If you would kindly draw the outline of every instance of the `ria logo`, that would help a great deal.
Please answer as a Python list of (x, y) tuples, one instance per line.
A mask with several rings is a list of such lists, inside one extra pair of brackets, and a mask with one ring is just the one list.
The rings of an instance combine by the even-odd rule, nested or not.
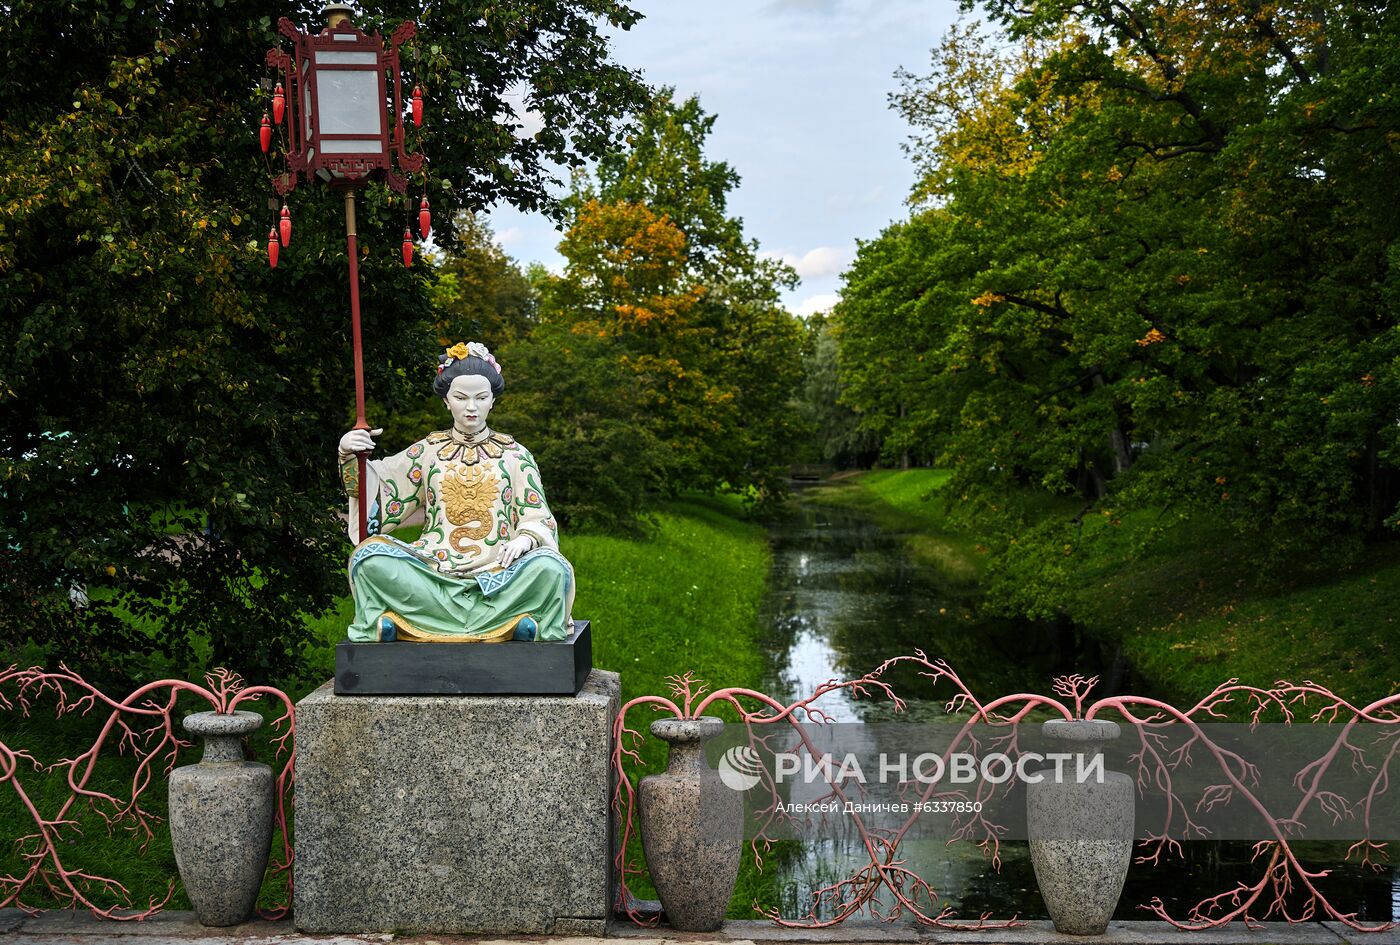
[(730, 789), (742, 792), (752, 788), (760, 782), (763, 769), (757, 750), (747, 744), (729, 748), (721, 758), (717, 768), (721, 781)]

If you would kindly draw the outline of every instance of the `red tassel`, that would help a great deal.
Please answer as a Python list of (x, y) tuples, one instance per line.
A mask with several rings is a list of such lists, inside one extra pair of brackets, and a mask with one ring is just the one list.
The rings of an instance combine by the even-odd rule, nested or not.
[(279, 250), (278, 235), (275, 228), (270, 228), (268, 236), (267, 252), (270, 268), (274, 269), (278, 266)]
[(279, 226), (280, 234), (280, 241), (282, 246), (288, 246), (290, 242), (292, 231), (292, 222), (289, 210), (285, 204), (282, 207)]
[(421, 87), (415, 86), (412, 97), (412, 111), (413, 121), (415, 126), (421, 126), (423, 114), (423, 97)]
[(431, 216), (429, 202), (425, 196), (421, 202), (421, 207), (419, 213), (420, 235), (426, 240), (429, 236), (431, 228)]
[(411, 233), (409, 229), (405, 228), (402, 245), (402, 249), (403, 261), (406, 268), (411, 267), (413, 255), (413, 245)]
[(270, 124), (268, 116), (265, 114), (262, 120), (260, 131), (260, 139), (261, 149), (265, 154), (269, 151), (272, 135), (272, 128)]
[(281, 125), (285, 112), (285, 99), (283, 87), (279, 82), (276, 86), (272, 102), (272, 109), (273, 123)]

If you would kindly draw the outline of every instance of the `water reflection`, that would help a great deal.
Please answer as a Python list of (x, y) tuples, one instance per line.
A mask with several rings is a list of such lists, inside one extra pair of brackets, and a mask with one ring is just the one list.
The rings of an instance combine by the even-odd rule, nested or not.
[[(1102, 677), (1095, 697), (1126, 691), (1151, 695), (1118, 656), (1068, 625), (989, 618), (979, 614), (974, 600), (908, 554), (898, 536), (882, 531), (858, 512), (806, 503), (772, 531), (774, 565), (765, 615), (770, 670), (767, 691), (788, 700), (811, 694), (824, 681), (862, 676), (890, 657), (922, 651), (947, 660), (977, 696), (987, 697), (1016, 692), (1048, 692), (1053, 677), (1077, 672)], [(1002, 843), (1000, 871), (973, 845), (908, 841), (900, 848), (908, 866), (933, 885), (943, 901), (963, 916), (1046, 918), (1024, 842)], [(1259, 878), (1248, 843), (1191, 843), (1183, 859), (1158, 868), (1131, 868), (1117, 918), (1148, 918), (1141, 905), (1160, 896), (1173, 916), (1183, 917), (1201, 898)], [(813, 891), (846, 878), (869, 861), (863, 843), (853, 830), (832, 828), (778, 862), (781, 909), (789, 918), (807, 915)], [(1400, 914), (1400, 880), (1393, 869), (1380, 874), (1341, 865), (1346, 845), (1315, 845), (1305, 850), (1311, 863), (1335, 866), (1322, 887), (1337, 905), (1357, 909), (1361, 921), (1384, 921)], [(907, 713), (895, 717), (886, 701), (832, 693), (819, 704), (835, 722), (944, 719), (943, 705), (953, 692), (944, 682), (936, 691), (911, 665), (886, 676), (901, 696), (910, 700)]]
[[(803, 504), (793, 518), (772, 530), (774, 566), (766, 612), (774, 691), (790, 697), (809, 694), (827, 679), (858, 677), (892, 656), (907, 655), (919, 649), (949, 661), (975, 693), (1046, 692), (1054, 677), (1075, 672), (1103, 676), (1097, 695), (1111, 693), (1128, 683), (1126, 668), (1071, 626), (1053, 623), (1005, 620), (981, 616), (966, 592), (940, 582), (936, 573), (907, 555), (898, 537), (882, 531), (858, 512)], [(945, 682), (936, 692), (914, 667), (898, 668), (887, 677), (901, 697), (921, 700), (911, 705), (912, 718), (928, 711), (942, 717), (941, 705), (952, 693)], [(889, 717), (889, 706), (832, 694), (821, 705), (838, 722)]]

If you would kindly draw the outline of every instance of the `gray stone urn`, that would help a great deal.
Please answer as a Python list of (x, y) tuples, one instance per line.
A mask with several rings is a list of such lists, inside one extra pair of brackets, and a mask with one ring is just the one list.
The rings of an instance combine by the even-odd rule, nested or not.
[(703, 743), (721, 732), (725, 723), (717, 717), (703, 716), (696, 719), (662, 719), (651, 724), (651, 732), (670, 744), (667, 771), (642, 778), (639, 786), (640, 826), (645, 858), (669, 925), (676, 930), (708, 932), (721, 926), (736, 882), (740, 861), (743, 827), (743, 794), (726, 786), (705, 758)]
[[(1132, 856), (1134, 825), (1134, 781), (1124, 773), (1105, 770), (1101, 782), (1095, 774), (1082, 783), (1077, 782), (1078, 761), (1067, 761), (1058, 780), (1055, 767), (1042, 770), (1043, 781), (1027, 784), (1029, 849), (1037, 882), (1057, 932), (1075, 935), (1104, 934), (1120, 897)], [(1120, 736), (1119, 726), (1110, 720), (1058, 720), (1045, 722), (1042, 731), (1048, 738), (1062, 743), (1051, 749), (1082, 757), (1086, 764), (1103, 753), (1103, 744)]]
[(186, 731), (204, 738), (204, 755), (198, 763), (176, 768), (169, 777), (169, 815), (172, 843), (180, 877), (200, 923), (209, 926), (228, 926), (248, 920), (252, 915), (268, 861), (274, 818), (274, 777), (269, 765), (244, 760), (241, 738), (263, 725), (262, 716), (245, 710), (226, 715), (208, 711), (187, 715), (183, 724)]

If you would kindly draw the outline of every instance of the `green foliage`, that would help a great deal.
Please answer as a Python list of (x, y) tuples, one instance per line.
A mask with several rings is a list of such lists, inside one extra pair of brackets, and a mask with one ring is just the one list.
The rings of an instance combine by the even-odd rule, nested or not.
[[(497, 243), (486, 221), (465, 211), (455, 217), (456, 244), (451, 251), (434, 255), (427, 289), (432, 321), (428, 330), (436, 337), (438, 348), (433, 355), (463, 340), (482, 340), (496, 350), (525, 334), (535, 322), (537, 294), (528, 277)], [(388, 417), (383, 422), (384, 435), (379, 444), (390, 453), (406, 447), (429, 431), (444, 428), (451, 422), (442, 400), (431, 392), (433, 360), (397, 370), (405, 386), (418, 395), (391, 412), (371, 409), (370, 415)], [(500, 427), (510, 433), (511, 426)]]
[(648, 425), (636, 423), (637, 407), (643, 397), (637, 377), (614, 360), (605, 342), (593, 336), (573, 334), (559, 324), (544, 324), (508, 348), (502, 360), (510, 372), (510, 384), (492, 423), (530, 446), (544, 477), (551, 510), (567, 524), (635, 532), (661, 486), (659, 470), (665, 466), (664, 449)]
[(500, 345), (523, 335), (535, 321), (537, 300), (529, 279), (496, 242), (487, 224), (475, 215), (463, 213), (456, 220), (457, 242), (452, 252), (443, 256), (433, 268), (430, 296), (440, 344), (447, 348), (463, 338), (487, 338)]
[[(1161, 539), (1175, 522), (1205, 520), (1250, 539), (1248, 551), (1277, 563), (1314, 548), (1347, 560), (1396, 521), (1400, 484), (1400, 334), (1395, 307), (1399, 222), (1388, 195), (1400, 170), (1399, 13), (1338, 3), (1177, 7), (1146, 3), (1044, 3), (987, 5), (1003, 35), (959, 26), (934, 51), (929, 75), (908, 75), (894, 103), (916, 129), (909, 148), (921, 173), (913, 216), (861, 247), (837, 313), (844, 397), (883, 440), (886, 458), (907, 449), (955, 470), (948, 494), (954, 511), (991, 545), (990, 591), (1008, 607), (1030, 615), (1062, 612), (1093, 543), (1109, 540), (1085, 522), (1150, 514), (1156, 526), (1135, 533), (1138, 552)], [(1014, 498), (1030, 489), (1077, 498), (1081, 516), (1038, 521)]]
[(583, 178), (566, 205), (576, 213), (588, 200), (642, 204), (665, 213), (672, 223), (687, 236), (687, 248), (691, 262), (708, 276), (729, 269), (753, 269), (753, 261), (744, 255), (749, 246), (743, 235), (741, 219), (726, 216), (727, 194), (740, 184), (740, 175), (726, 162), (710, 161), (703, 156), (703, 144), (712, 132), (716, 116), (704, 113), (697, 96), (676, 104), (673, 89), (659, 90), (638, 132), (628, 139), (628, 149), (611, 152), (599, 161), (595, 183)]
[(958, 253), (940, 240), (939, 213), (931, 212), (890, 227), (878, 240), (860, 243), (857, 258), (844, 277), (845, 284), (829, 333), (837, 341), (840, 372), (840, 401), (861, 413), (861, 429), (874, 439), (885, 461), (894, 461), (910, 454), (914, 462), (930, 460), (941, 442), (948, 406), (942, 399), (939, 381), (949, 371), (936, 371), (935, 360), (948, 339), (940, 312), (956, 298), (957, 289), (944, 273), (959, 264)]
[[(70, 3), (26, 0), (9, 6), (0, 27), (0, 99), (0, 409), (0, 621), (6, 646), (31, 638), (58, 656), (113, 672), (133, 672), (153, 654), (177, 666), (226, 663), (255, 679), (290, 669), (305, 638), (299, 615), (323, 612), (342, 589), (344, 544), (332, 455), (352, 398), (341, 199), (316, 187), (292, 194), (296, 236), (275, 273), (264, 262), (269, 174), (254, 142), (267, 97), (258, 87), (277, 18), (286, 13), (305, 26), (320, 19), (313, 7), (262, 2)], [(551, 164), (573, 165), (609, 150), (622, 118), (644, 98), (638, 78), (610, 61), (598, 24), (627, 27), (637, 16), (621, 3), (574, 0), (499, 5), (450, 0), (425, 12), (410, 4), (376, 4), (361, 25), (384, 28), (417, 14), (422, 34), (406, 58), (429, 94), (424, 146), (431, 156), (438, 242), (451, 248), (458, 235), (450, 210), (508, 199), (523, 207), (546, 206)], [(390, 413), (420, 397), (435, 345), (428, 310), (434, 288), (421, 266), (406, 271), (396, 259), (405, 208), (379, 188), (361, 198), (359, 223), (368, 383), (373, 398)], [(546, 127), (531, 139), (515, 137), (505, 92), (522, 81)]]

